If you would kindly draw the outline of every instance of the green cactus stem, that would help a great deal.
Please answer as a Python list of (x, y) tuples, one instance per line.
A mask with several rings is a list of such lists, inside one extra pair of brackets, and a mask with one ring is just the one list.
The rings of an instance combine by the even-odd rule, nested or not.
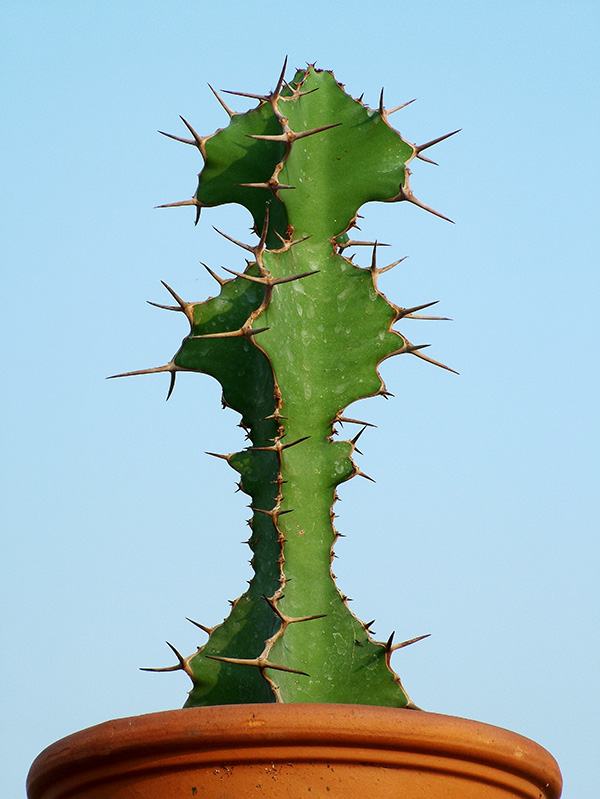
[(191, 330), (171, 362), (164, 367), (127, 374), (169, 371), (171, 394), (178, 371), (200, 372), (214, 376), (222, 386), (224, 404), (239, 413), (250, 443), (243, 451), (220, 456), (240, 475), (240, 489), (251, 497), (250, 545), (254, 575), (247, 590), (233, 605), (228, 619), (212, 629), (199, 624), (209, 638), (191, 657), (177, 655), (176, 669), (184, 669), (194, 683), (186, 706), (258, 702), (329, 702), (414, 707), (390, 663), (392, 652), (408, 643), (376, 642), (363, 622), (352, 614), (330, 571), (337, 534), (334, 524), (337, 485), (362, 474), (353, 459), (359, 434), (346, 441), (335, 439), (343, 422), (355, 423), (343, 415), (348, 405), (362, 398), (387, 394), (377, 366), (390, 356), (409, 353), (443, 367), (393, 328), (400, 318), (426, 318), (416, 312), (434, 303), (404, 309), (388, 301), (377, 287), (378, 275), (396, 264), (377, 267), (378, 242), (372, 242), (371, 265), (362, 269), (343, 254), (358, 243), (348, 237), (362, 205), (370, 201), (409, 202), (442, 216), (416, 200), (409, 186), (409, 163), (440, 138), (419, 147), (407, 142), (391, 126), (382, 100), (374, 111), (348, 95), (330, 72), (309, 67), (285, 82), (285, 65), (275, 90), (267, 95), (242, 95), (258, 100), (258, 106), (245, 113), (233, 113), (219, 97), (230, 118), (228, 126), (207, 137), (199, 136), (184, 119), (192, 138), (171, 137), (197, 147), (205, 161), (195, 197), (173, 205), (193, 205), (197, 222), (202, 209), (226, 203), (241, 203), (251, 213), (258, 242), (251, 244), (230, 240), (251, 254), (244, 271), (227, 270), (227, 279), (216, 276), (220, 294), (201, 303), (185, 302), (165, 284), (177, 304), (166, 307), (186, 314)]

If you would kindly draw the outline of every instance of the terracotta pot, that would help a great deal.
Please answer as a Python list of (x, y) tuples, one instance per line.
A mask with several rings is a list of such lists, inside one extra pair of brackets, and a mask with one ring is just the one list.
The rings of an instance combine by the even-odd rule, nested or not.
[(197, 796), (212, 799), (281, 798), (376, 799), (383, 797), (410, 799), (559, 799), (562, 783), (559, 767), (549, 753), (527, 738), (489, 725), (463, 719), (417, 711), (367, 706), (324, 704), (266, 704), (221, 706), (171, 711), (106, 722), (60, 740), (38, 755), (27, 778), (29, 799), (190, 799)]

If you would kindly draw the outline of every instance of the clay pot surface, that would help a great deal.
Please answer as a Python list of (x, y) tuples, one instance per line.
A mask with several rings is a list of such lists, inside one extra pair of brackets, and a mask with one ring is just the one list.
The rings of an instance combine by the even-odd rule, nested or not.
[(549, 753), (533, 741), (503, 729), (470, 720), (412, 710), (336, 704), (257, 704), (220, 706), (170, 711), (110, 721), (68, 736), (45, 749), (34, 762), (28, 777), (28, 799), (220, 799), (309, 799), (313, 798), (368, 799), (399, 797), (411, 799), (559, 799), (562, 783), (558, 765)]

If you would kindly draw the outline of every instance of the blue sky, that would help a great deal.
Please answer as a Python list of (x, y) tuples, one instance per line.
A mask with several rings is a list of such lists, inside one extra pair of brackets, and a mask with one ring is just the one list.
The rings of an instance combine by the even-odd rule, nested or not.
[(409, 3), (305, 2), (299, 5), (186, 2), (4, 2), (0, 8), (3, 114), (1, 246), (3, 268), (3, 452), (2, 660), (3, 778), (7, 796), (22, 798), (27, 767), (38, 752), (57, 738), (108, 719), (179, 707), (189, 690), (184, 675), (150, 675), (137, 668), (172, 663), (165, 639), (189, 653), (201, 642), (185, 616), (218, 624), (249, 576), (244, 536), (247, 499), (234, 492), (235, 474), (203, 451), (229, 452), (244, 446), (235, 413), (221, 411), (219, 386), (206, 377), (184, 374), (167, 404), (165, 375), (105, 382), (106, 374), (167, 363), (186, 331), (184, 321), (145, 304), (165, 301), (161, 278), (195, 301), (215, 292), (201, 265), (243, 269), (239, 251), (212, 231), (212, 224), (244, 239), (250, 220), (241, 208), (214, 209), (194, 229), (191, 209), (153, 210), (155, 205), (191, 197), (201, 165), (197, 152), (159, 136), (156, 129), (182, 134), (181, 113), (205, 136), (228, 121), (208, 87), (262, 92), (273, 88), (286, 54), (292, 68), (310, 62), (332, 70), (350, 93), (375, 106), (383, 85), (388, 106), (419, 98), (392, 119), (406, 138), (419, 143), (460, 127), (463, 131), (435, 150), (439, 168), (418, 162), (411, 183), (416, 195), (457, 222), (452, 226), (407, 204), (366, 206), (362, 233), (390, 243), (391, 260), (411, 256), (380, 285), (390, 299), (404, 306), (440, 299), (439, 312), (454, 322), (408, 322), (400, 329), (460, 372), (459, 378), (411, 358), (391, 359), (381, 370), (394, 400), (370, 400), (352, 408), (378, 425), (361, 438), (361, 468), (378, 482), (353, 481), (341, 491), (336, 573), (358, 616), (375, 619), (378, 638), (433, 636), (395, 655), (394, 663), (413, 699), (426, 709), (498, 724), (533, 738), (554, 753), (564, 771), (566, 799), (595, 797), (599, 693), (598, 376), (598, 7), (594, 2)]

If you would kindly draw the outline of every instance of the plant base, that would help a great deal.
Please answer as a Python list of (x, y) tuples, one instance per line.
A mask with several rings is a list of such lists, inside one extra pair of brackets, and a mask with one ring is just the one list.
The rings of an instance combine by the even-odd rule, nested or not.
[(162, 712), (106, 722), (60, 740), (42, 752), (31, 767), (27, 783), (29, 799), (190, 799), (197, 797), (228, 799), (259, 797), (266, 799), (400, 797), (404, 799), (559, 799), (562, 783), (559, 768), (552, 756), (533, 741), (509, 731), (478, 722), (419, 711), (367, 706), (324, 704), (257, 704), (219, 706)]

